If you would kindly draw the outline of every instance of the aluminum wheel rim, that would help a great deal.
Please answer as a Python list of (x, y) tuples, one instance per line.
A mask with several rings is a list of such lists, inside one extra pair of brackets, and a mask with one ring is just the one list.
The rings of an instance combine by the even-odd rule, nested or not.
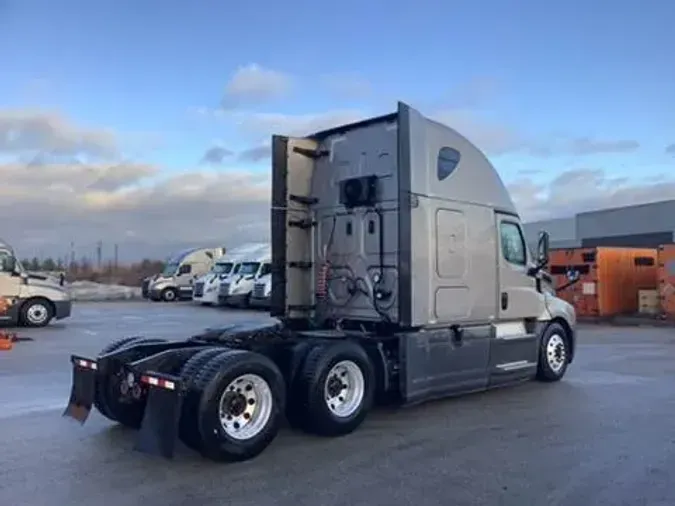
[(165, 292), (164, 298), (169, 301), (174, 300), (175, 296), (175, 294), (173, 290), (167, 290), (169, 291)]
[(547, 359), (549, 367), (556, 373), (560, 371), (564, 365), (566, 360), (566, 349), (564, 340), (559, 334), (554, 334), (548, 341), (546, 349)]
[(38, 324), (42, 323), (46, 320), (48, 312), (47, 308), (42, 304), (32, 304), (27, 311), (27, 317), (30, 322), (34, 324)]
[(237, 440), (246, 440), (254, 437), (262, 431), (271, 417), (273, 402), (272, 392), (267, 382), (260, 376), (253, 374), (245, 374), (234, 379), (226, 388), (221, 397), (219, 404), (219, 416), (222, 429), (230, 437)]
[(324, 397), (330, 411), (335, 415), (342, 418), (352, 415), (360, 406), (364, 397), (365, 389), (365, 380), (362, 372), (359, 366), (352, 361), (346, 360), (334, 365), (328, 373), (324, 387)]

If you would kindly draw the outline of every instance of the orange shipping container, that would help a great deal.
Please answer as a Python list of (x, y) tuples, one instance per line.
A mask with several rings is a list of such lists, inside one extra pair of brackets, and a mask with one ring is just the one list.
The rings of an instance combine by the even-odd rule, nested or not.
[(657, 289), (658, 279), (657, 249), (637, 248), (598, 247), (551, 250), (550, 259), (550, 272), (553, 276), (557, 287), (561, 287), (569, 283), (567, 276), (568, 271), (575, 271), (579, 273), (579, 282), (557, 292), (559, 296), (574, 305), (579, 316), (608, 316), (637, 314), (639, 307), (639, 289)]
[(659, 286), (660, 304), (663, 314), (670, 317), (675, 318), (675, 244), (661, 245), (658, 253), (659, 275)]

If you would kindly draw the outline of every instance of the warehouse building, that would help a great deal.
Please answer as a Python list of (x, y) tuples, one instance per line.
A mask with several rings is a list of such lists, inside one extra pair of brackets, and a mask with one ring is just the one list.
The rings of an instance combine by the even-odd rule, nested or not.
[(662, 244), (675, 243), (675, 200), (670, 200), (644, 204), (579, 213), (572, 217), (547, 220), (523, 224), (528, 244), (534, 251), (540, 229), (550, 232), (550, 248), (594, 247), (601, 246), (630, 247), (656, 247)]

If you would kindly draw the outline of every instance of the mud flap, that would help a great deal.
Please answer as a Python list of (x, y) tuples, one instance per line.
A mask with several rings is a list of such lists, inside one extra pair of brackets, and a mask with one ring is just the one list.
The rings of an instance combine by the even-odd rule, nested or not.
[(161, 456), (167, 458), (172, 458), (174, 454), (182, 406), (183, 397), (179, 377), (153, 372), (146, 372), (141, 377), (141, 382), (148, 387), (147, 401), (141, 426), (135, 445), (134, 450), (144, 453)]
[(68, 404), (62, 416), (76, 419), (80, 424), (84, 424), (88, 417), (92, 407), (94, 400), (96, 385), (96, 376), (98, 368), (97, 361), (86, 358), (73, 355), (71, 356), (72, 370), (72, 383), (70, 396)]

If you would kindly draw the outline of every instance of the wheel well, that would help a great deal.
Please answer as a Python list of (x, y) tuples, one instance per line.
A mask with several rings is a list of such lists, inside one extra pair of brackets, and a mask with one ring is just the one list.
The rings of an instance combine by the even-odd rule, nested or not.
[(574, 346), (573, 333), (572, 329), (566, 320), (560, 317), (556, 317), (550, 321), (552, 323), (556, 323), (560, 325), (564, 329), (565, 333), (564, 337), (568, 348), (570, 351), (569, 359), (569, 363), (571, 363), (574, 357), (575, 351)]
[(46, 303), (49, 307), (53, 315), (55, 313), (56, 309), (56, 308), (53, 302), (49, 299), (45, 297), (39, 296), (33, 296), (24, 300), (21, 304), (19, 311), (21, 311), (26, 304), (30, 302), (39, 301)]

